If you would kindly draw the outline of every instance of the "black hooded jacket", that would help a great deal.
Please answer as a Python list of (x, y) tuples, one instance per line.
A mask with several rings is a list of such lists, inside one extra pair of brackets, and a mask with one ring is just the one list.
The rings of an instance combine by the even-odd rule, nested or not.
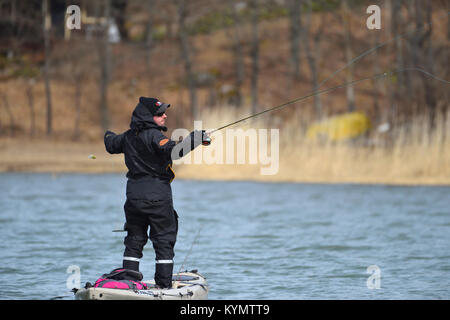
[(130, 129), (118, 135), (111, 131), (106, 131), (104, 138), (105, 147), (108, 152), (112, 154), (117, 154), (124, 153), (125, 163), (128, 169), (127, 198), (132, 199), (163, 200), (172, 199), (170, 184), (175, 176), (172, 167), (172, 154), (176, 154), (175, 158), (178, 159), (202, 143), (196, 137), (195, 131), (183, 140), (178, 147), (181, 150), (177, 152), (172, 152), (177, 143), (164, 135), (162, 131), (167, 131), (166, 127), (159, 126), (154, 122), (152, 113), (143, 104), (139, 103), (133, 112), (130, 125)]

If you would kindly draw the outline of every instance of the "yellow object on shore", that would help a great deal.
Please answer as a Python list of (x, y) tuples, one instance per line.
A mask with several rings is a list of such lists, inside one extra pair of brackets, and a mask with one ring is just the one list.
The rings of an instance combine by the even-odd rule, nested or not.
[(311, 125), (307, 131), (307, 139), (309, 140), (324, 139), (335, 142), (355, 138), (367, 132), (371, 127), (370, 119), (362, 112), (352, 112), (330, 118)]

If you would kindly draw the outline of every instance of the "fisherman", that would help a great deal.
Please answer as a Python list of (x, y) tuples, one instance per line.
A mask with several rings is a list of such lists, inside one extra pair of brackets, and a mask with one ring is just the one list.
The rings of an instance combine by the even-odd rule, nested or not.
[[(106, 131), (104, 138), (106, 150), (112, 154), (124, 153), (125, 163), (128, 169), (127, 177), (126, 200), (124, 207), (126, 221), (125, 228), (127, 235), (124, 240), (125, 249), (122, 268), (139, 271), (139, 262), (143, 255), (142, 250), (150, 237), (156, 254), (155, 283), (160, 288), (171, 288), (173, 267), (174, 247), (178, 230), (178, 216), (173, 206), (171, 183), (175, 176), (172, 167), (172, 161), (180, 158), (201, 144), (208, 145), (210, 140), (205, 131), (195, 130), (178, 143), (166, 137), (161, 131), (167, 131), (165, 124), (167, 118), (166, 111), (170, 104), (164, 103), (155, 98), (140, 97), (137, 105), (132, 114), (130, 129), (118, 135), (111, 131)], [(148, 226), (151, 227), (147, 237)]]

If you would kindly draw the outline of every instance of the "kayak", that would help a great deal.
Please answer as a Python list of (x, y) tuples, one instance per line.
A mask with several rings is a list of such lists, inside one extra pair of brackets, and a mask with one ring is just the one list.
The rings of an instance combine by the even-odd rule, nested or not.
[(88, 282), (85, 287), (74, 291), (76, 300), (206, 300), (208, 295), (208, 284), (205, 277), (198, 273), (197, 270), (192, 270), (178, 273), (173, 275), (172, 280), (172, 288), (168, 289), (160, 289), (155, 286), (154, 280), (142, 281), (147, 284), (148, 288), (144, 290), (122, 289), (104, 288), (98, 287), (94, 288)]

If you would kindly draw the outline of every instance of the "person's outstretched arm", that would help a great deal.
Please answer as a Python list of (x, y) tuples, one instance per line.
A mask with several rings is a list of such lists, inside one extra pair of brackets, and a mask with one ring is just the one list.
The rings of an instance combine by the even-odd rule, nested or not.
[(201, 144), (203, 135), (202, 131), (194, 130), (180, 142), (176, 143), (176, 142), (168, 138), (161, 133), (154, 135), (152, 141), (153, 148), (164, 154), (168, 155), (173, 160), (179, 159), (187, 154)]

